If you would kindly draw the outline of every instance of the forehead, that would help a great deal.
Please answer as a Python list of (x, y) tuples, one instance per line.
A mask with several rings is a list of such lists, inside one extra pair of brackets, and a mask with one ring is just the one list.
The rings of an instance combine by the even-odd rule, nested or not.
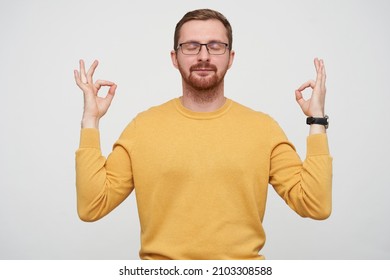
[(180, 31), (179, 42), (195, 41), (200, 42), (208, 42), (214, 40), (225, 42), (228, 40), (227, 33), (225, 26), (218, 20), (212, 19), (210, 20), (192, 20), (187, 22), (183, 24)]

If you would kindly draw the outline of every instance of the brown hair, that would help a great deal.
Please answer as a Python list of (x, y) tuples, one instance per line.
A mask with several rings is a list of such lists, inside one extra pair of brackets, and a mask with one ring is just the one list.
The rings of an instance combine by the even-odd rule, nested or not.
[(185, 14), (182, 19), (178, 22), (175, 29), (174, 38), (174, 50), (176, 51), (178, 47), (178, 42), (181, 28), (183, 25), (185, 23), (192, 20), (207, 20), (214, 19), (218, 20), (225, 26), (227, 34), (228, 39), (229, 49), (233, 48), (232, 47), (233, 36), (232, 35), (232, 28), (229, 22), (226, 18), (225, 16), (218, 12), (210, 9), (200, 9), (192, 11), (191, 11)]

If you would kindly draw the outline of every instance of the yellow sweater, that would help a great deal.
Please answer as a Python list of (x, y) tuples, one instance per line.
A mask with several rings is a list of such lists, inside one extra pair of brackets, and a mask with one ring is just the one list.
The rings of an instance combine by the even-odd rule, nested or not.
[(307, 139), (307, 157), (303, 163), (277, 123), (266, 114), (256, 112), (229, 99), (219, 110), (209, 113), (193, 112), (182, 106), (179, 99), (173, 100), (139, 114), (125, 129), (107, 159), (101, 156), (99, 134), (97, 129), (82, 129), (80, 146), (76, 153), (77, 195), (79, 217), (85, 221), (95, 221), (106, 215), (118, 205), (135, 189), (141, 228), (140, 259), (263, 259), (259, 252), (265, 242), (265, 235), (262, 224), (266, 203), (268, 184), (272, 185), (289, 206), (301, 216), (325, 220), (331, 213), (332, 159), (329, 154), (326, 134), (311, 135)]

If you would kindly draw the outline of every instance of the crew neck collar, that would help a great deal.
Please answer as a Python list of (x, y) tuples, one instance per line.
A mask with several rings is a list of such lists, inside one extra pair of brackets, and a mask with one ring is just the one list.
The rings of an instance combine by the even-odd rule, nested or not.
[(220, 117), (229, 111), (233, 103), (231, 99), (226, 98), (225, 103), (218, 109), (214, 111), (210, 112), (199, 112), (193, 111), (183, 106), (181, 102), (180, 98), (175, 98), (177, 99), (174, 99), (175, 106), (178, 112), (187, 117), (193, 119), (204, 119), (204, 120), (208, 119), (212, 119)]

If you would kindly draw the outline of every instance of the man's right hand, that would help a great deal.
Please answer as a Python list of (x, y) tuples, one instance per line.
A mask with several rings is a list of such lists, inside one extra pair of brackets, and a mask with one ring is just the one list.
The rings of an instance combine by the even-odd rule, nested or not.
[[(97, 80), (94, 84), (93, 80), (93, 76), (94, 72), (98, 65), (98, 61), (95, 60), (86, 74), (84, 61), (80, 59), (80, 71), (74, 70), (74, 74), (75, 80), (79, 88), (83, 91), (84, 97), (84, 110), (81, 124), (82, 128), (98, 128), (100, 119), (107, 111), (115, 94), (115, 92), (117, 85), (111, 81)], [(104, 97), (99, 97), (98, 93), (102, 86), (106, 86), (109, 87), (108, 94)]]

